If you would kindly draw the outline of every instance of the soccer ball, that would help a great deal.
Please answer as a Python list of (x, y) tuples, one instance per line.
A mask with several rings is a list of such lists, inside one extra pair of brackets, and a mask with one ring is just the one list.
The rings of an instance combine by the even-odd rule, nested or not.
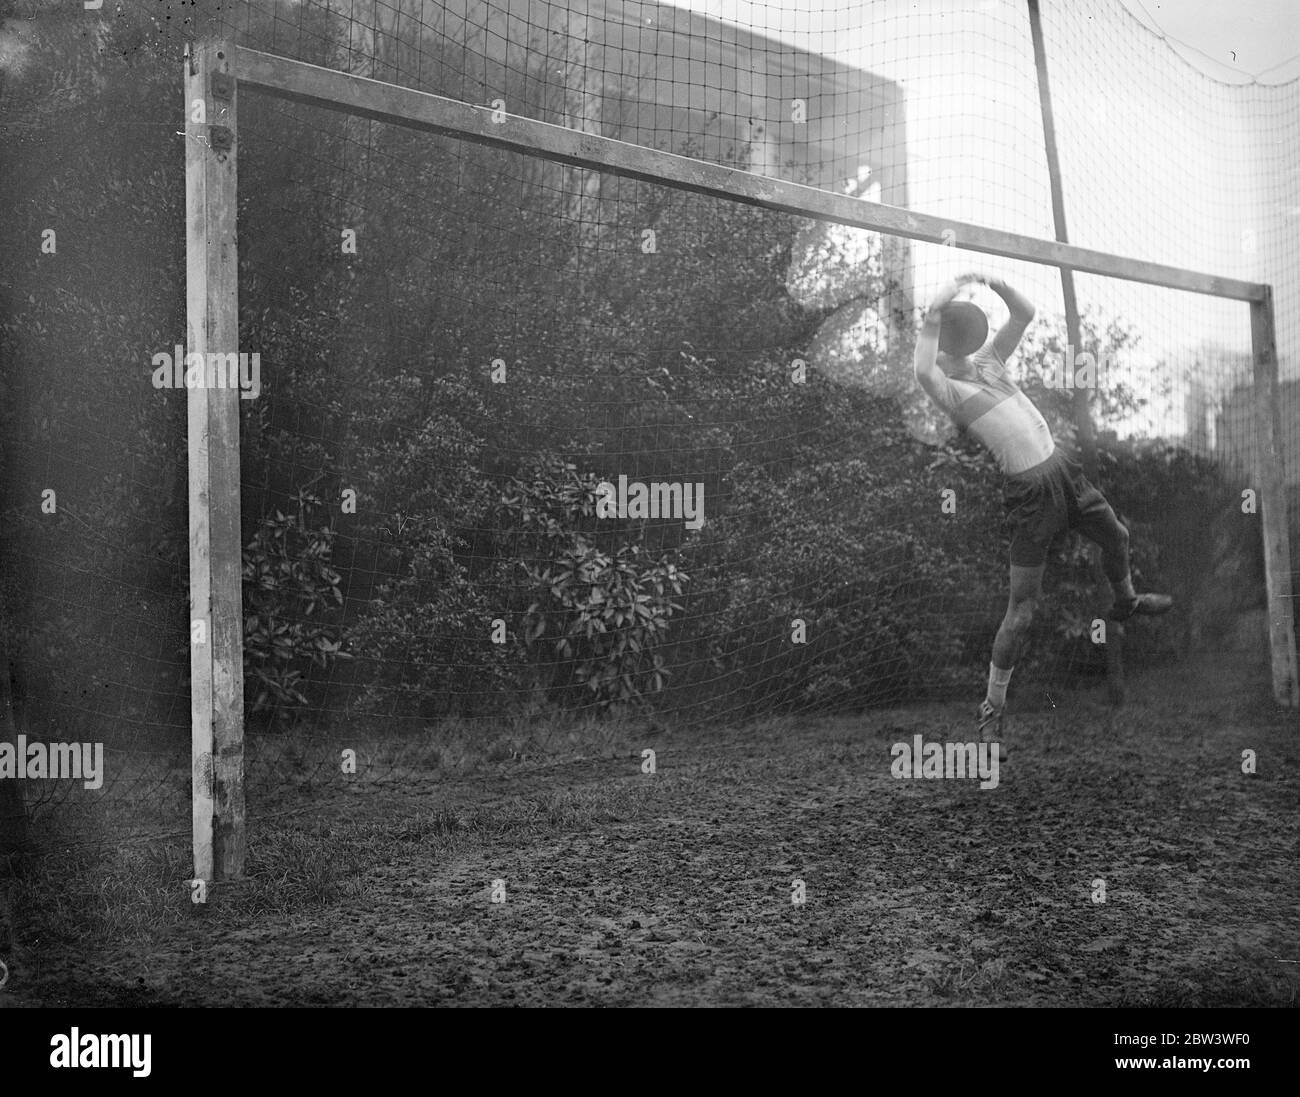
[(955, 301), (942, 308), (939, 344), (940, 351), (955, 357), (963, 357), (979, 350), (987, 339), (989, 327), (987, 316), (980, 307), (969, 301)]

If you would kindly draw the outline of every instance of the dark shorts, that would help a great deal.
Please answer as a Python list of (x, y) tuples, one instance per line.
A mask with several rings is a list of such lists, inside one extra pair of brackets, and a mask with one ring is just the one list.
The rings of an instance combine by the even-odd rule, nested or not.
[(1118, 551), (1126, 533), (1102, 493), (1086, 479), (1081, 465), (1068, 457), (1059, 448), (1046, 461), (1026, 471), (1008, 477), (1003, 491), (1008, 523), (1012, 532), (1010, 558), (1012, 565), (1034, 567), (1044, 564), (1052, 540), (1064, 530), (1075, 529), (1099, 545), (1108, 554)]

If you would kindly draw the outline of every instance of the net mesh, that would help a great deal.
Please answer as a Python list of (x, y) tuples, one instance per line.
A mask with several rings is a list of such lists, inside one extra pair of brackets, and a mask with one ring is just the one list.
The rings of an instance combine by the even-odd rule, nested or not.
[[(1248, 310), (1241, 302), (1078, 275), (1083, 345), (1068, 347), (1057, 270), (963, 251), (961, 236), (908, 242), (246, 93), (239, 103), (241, 350), (260, 354), (262, 393), (241, 408), (250, 812), (264, 817), (319, 784), (410, 779), (411, 765), (454, 764), (448, 727), (499, 761), (526, 749), (555, 712), (696, 722), (975, 696), (1005, 599), (1006, 546), (997, 469), (923, 403), (909, 375), (917, 312), (943, 279), (975, 266), (1017, 285), (1039, 308), (1012, 369), (1067, 449), (1078, 448), (1072, 394), (1080, 352), (1095, 360), (1101, 486), (1131, 530), (1138, 586), (1170, 590), (1188, 611), (1130, 634), (1131, 669), (1261, 642), (1265, 607), (1257, 514), (1242, 511), (1258, 451)], [(138, 829), (183, 824), (189, 809), (184, 395), (151, 387), (148, 362), (182, 338), (183, 196), (177, 173), (179, 70), (144, 76), (123, 48), (69, 76), (54, 61), (86, 52), (82, 23), (32, 10), (0, 96), (32, 166), (4, 177), (10, 195), (35, 194), (57, 207), (71, 132), (112, 158), (115, 140), (144, 155), (115, 172), (146, 197), (115, 219), (111, 202), (59, 236), (78, 261), (56, 268), (36, 248), (45, 215), (25, 205), (6, 234), (18, 261), (10, 288), (5, 485), (11, 659), (20, 669), (18, 725), (32, 740), (106, 742), (105, 784), (26, 782), (29, 801), (125, 807)], [(195, 27), (141, 26), (142, 41), (174, 59), (185, 34), (218, 29), (254, 49), (637, 144), (689, 155), (951, 220), (1051, 239), (1054, 227), (1028, 6), (1019, 3), (713, 4), (251, 0)], [(1300, 316), (1294, 191), (1300, 84), (1233, 86), (1205, 76), (1111, 0), (1041, 5), (1070, 242), (1095, 249), (1275, 285), (1286, 478), (1294, 524), (1300, 514)], [(1100, 609), (1082, 544), (1071, 536), (1053, 546), (1046, 604), (1012, 696), (1025, 706), (1104, 673), (1089, 632)], [(98, 293), (99, 304), (79, 326), (58, 302)], [(51, 81), (68, 81), (80, 94), (55, 111)], [(998, 327), (1006, 307), (984, 289), (975, 297)], [(85, 363), (75, 394), (62, 382), (68, 362)], [(44, 487), (58, 489), (58, 514), (40, 512)], [(340, 772), (344, 750), (358, 751), (358, 776)]]

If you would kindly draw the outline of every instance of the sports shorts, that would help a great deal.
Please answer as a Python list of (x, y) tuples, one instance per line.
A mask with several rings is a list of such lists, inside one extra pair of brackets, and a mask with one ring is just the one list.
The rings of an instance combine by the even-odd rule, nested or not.
[(1029, 470), (1008, 476), (1003, 491), (1006, 519), (1011, 531), (1010, 561), (1015, 566), (1034, 567), (1044, 564), (1052, 540), (1064, 530), (1075, 529), (1099, 545), (1108, 555), (1118, 551), (1126, 533), (1102, 493), (1088, 481), (1080, 464), (1070, 458), (1058, 447), (1049, 458)]

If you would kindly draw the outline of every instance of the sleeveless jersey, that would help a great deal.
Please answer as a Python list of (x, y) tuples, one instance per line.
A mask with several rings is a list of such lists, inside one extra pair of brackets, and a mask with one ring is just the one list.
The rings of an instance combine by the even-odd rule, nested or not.
[(990, 450), (1004, 473), (1011, 475), (1028, 470), (1048, 459), (1056, 448), (1048, 426), (1040, 412), (1009, 376), (991, 343), (968, 357), (978, 376), (971, 380), (945, 376), (946, 384), (936, 397), (937, 402), (958, 426), (968, 431)]

